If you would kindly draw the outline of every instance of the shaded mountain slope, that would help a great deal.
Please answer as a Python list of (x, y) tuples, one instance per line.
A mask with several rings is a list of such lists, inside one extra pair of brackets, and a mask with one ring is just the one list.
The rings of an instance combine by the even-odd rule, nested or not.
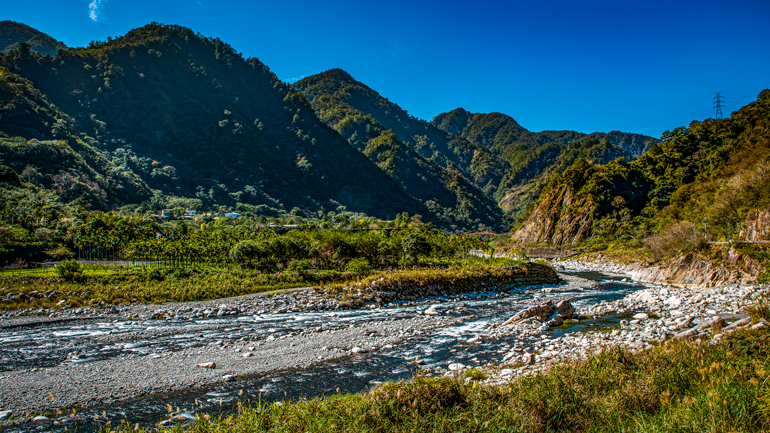
[[(224, 206), (241, 210), (261, 212), (289, 210), (295, 207), (309, 212), (335, 210), (340, 206), (378, 216), (400, 212), (427, 214), (426, 207), (413, 199), (388, 176), (335, 132), (319, 121), (301, 93), (294, 92), (256, 58), (245, 59), (228, 45), (217, 39), (206, 38), (183, 27), (152, 24), (105, 43), (95, 43), (84, 49), (64, 49), (54, 58), (41, 58), (21, 52), (0, 59), (9, 72), (24, 77), (64, 113), (73, 137), (89, 138), (94, 152), (140, 177), (158, 195), (197, 198), (206, 206)], [(36, 131), (6, 131), (6, 136), (19, 135), (24, 138), (48, 138), (50, 122)], [(126, 198), (123, 203), (144, 200), (142, 195)], [(3, 98), (1, 105), (14, 102)]]
[(294, 83), (294, 87), (303, 92), (312, 103), (319, 97), (327, 96), (332, 97), (374, 118), (386, 129), (392, 130), (401, 142), (410, 144), (413, 149), (423, 157), (432, 161), (442, 167), (456, 169), (477, 186), (489, 193), (493, 192), (507, 168), (505, 162), (495, 157), (483, 147), (469, 142), (460, 136), (449, 134), (424, 121), (408, 114), (405, 110), (362, 83), (355, 80), (346, 72), (340, 69), (334, 69), (304, 79)]
[(473, 113), (460, 108), (441, 114), (430, 123), (447, 132), (461, 136), (478, 145), (482, 146), (507, 164), (508, 168), (498, 184), (494, 194), (501, 207), (515, 216), (519, 215), (538, 198), (547, 178), (551, 173), (562, 171), (580, 157), (596, 163), (606, 163), (618, 157), (624, 157), (631, 160), (643, 154), (656, 140), (643, 135), (617, 132), (585, 134), (573, 131), (545, 131), (534, 133), (525, 129), (509, 116), (499, 113)]
[(469, 183), (457, 170), (444, 168), (420, 155), (414, 148), (403, 143), (392, 130), (385, 128), (373, 115), (364, 113), (336, 97), (340, 94), (329, 95), (313, 92), (307, 92), (313, 99), (312, 105), (320, 119), (340, 133), (344, 137), (356, 148), (367, 156), (406, 190), (411, 195), (426, 205), (434, 215), (438, 216), (444, 225), (456, 229), (482, 229), (499, 230), (501, 226), (502, 213), (494, 202)]
[(24, 24), (6, 20), (0, 22), (0, 52), (7, 53), (11, 50), (19, 49), (19, 44), (23, 42), (27, 44), (31, 52), (37, 52), (44, 56), (46, 55), (55, 56), (58, 51), (62, 49), (67, 49), (67, 46), (48, 35)]

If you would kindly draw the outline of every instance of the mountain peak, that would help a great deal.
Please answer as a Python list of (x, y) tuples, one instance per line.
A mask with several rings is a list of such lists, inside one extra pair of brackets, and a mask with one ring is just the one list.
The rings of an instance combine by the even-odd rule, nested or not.
[(430, 123), (440, 129), (457, 136), (462, 136), (463, 131), (473, 115), (461, 107), (446, 113), (442, 113), (435, 117)]
[(50, 36), (24, 24), (8, 20), (0, 21), (0, 51), (7, 53), (11, 50), (17, 49), (20, 43), (28, 43), (31, 51), (38, 52), (43, 56), (48, 55), (55, 56), (58, 51), (69, 48), (66, 45)]

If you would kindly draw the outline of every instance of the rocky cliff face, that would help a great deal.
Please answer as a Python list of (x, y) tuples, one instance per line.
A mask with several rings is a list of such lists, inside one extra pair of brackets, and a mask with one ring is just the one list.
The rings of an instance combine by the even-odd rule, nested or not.
[(770, 209), (766, 210), (753, 210), (748, 216), (745, 223), (746, 227), (741, 233), (741, 240), (749, 242), (766, 242), (770, 241)]
[(576, 198), (574, 192), (568, 186), (563, 186), (539, 202), (539, 203), (518, 230), (513, 233), (512, 238), (521, 244), (544, 243), (555, 245), (573, 244), (581, 241), (590, 235), (592, 224), (591, 216), (596, 205), (586, 197)]
[(641, 282), (682, 287), (712, 287), (720, 285), (746, 283), (753, 280), (754, 276), (733, 268), (717, 265), (707, 260), (695, 257), (690, 253), (683, 257), (670, 260), (654, 266), (646, 267), (640, 266), (631, 272), (632, 278)]
[(624, 264), (592, 261), (579, 260), (568, 260), (559, 263), (567, 269), (591, 269), (599, 272), (624, 274), (639, 282), (660, 285), (680, 287), (711, 287), (729, 284), (746, 284), (754, 280), (755, 276), (734, 268), (714, 264), (713, 262), (688, 254), (682, 257), (665, 261), (652, 266), (639, 263)]

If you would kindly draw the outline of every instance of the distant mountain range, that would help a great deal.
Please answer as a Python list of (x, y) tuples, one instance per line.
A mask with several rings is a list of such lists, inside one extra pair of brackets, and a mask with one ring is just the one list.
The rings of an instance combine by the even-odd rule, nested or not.
[(170, 203), (197, 203), (203, 208), (272, 214), (294, 211), (316, 216), (320, 212), (350, 210), (388, 219), (401, 212), (410, 212), (449, 230), (503, 230), (537, 200), (550, 175), (565, 169), (581, 157), (599, 165), (620, 157), (633, 161), (658, 141), (651, 137), (619, 132), (584, 134), (572, 131), (530, 132), (502, 113), (472, 114), (460, 108), (437, 116), (431, 123), (418, 119), (338, 68), (287, 85), (256, 58), (244, 58), (221, 40), (206, 38), (184, 27), (150, 24), (110, 41), (73, 49), (25, 25), (3, 20), (0, 24), (0, 46), (6, 47), (0, 58), (0, 159), (20, 174), (27, 168), (37, 173), (36, 181), (56, 191), (65, 200), (80, 200), (97, 209), (160, 207)]
[(530, 132), (518, 124), (513, 118), (501, 113), (473, 114), (459, 107), (451, 112), (440, 114), (432, 120), (431, 124), (451, 134), (462, 137), (475, 144), (484, 148), (505, 164), (506, 170), (501, 180), (495, 186), (493, 195), (503, 209), (518, 216), (537, 199), (549, 175), (564, 169), (579, 158), (585, 158), (595, 163), (605, 163), (620, 156), (631, 160), (643, 154), (658, 140), (644, 135), (618, 132), (585, 134), (573, 131), (554, 131)]

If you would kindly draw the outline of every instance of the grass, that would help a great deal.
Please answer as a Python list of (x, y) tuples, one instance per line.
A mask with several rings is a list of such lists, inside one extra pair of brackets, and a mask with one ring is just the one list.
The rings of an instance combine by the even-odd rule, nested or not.
[[(376, 299), (378, 303), (384, 303), (401, 300), (413, 300), (424, 297), (481, 291), (500, 291), (507, 290), (506, 286), (529, 284), (554, 283), (559, 281), (555, 271), (548, 266), (526, 262), (516, 262), (505, 259), (492, 265), (479, 262), (460, 262), (451, 267), (411, 268), (376, 273), (359, 281), (354, 285), (348, 282), (326, 284), (322, 286), (326, 293), (335, 295), (347, 304), (354, 305), (363, 303), (365, 299)], [(375, 285), (378, 293), (373, 293)]]
[(314, 273), (283, 272), (266, 274), (237, 268), (196, 270), (157, 269), (147, 272), (102, 275), (88, 274), (76, 281), (68, 281), (59, 277), (18, 276), (10, 277), (0, 277), (0, 287), (4, 287), (0, 295), (38, 292), (43, 293), (55, 291), (55, 295), (49, 298), (0, 300), (0, 308), (8, 309), (33, 308), (55, 308), (60, 300), (67, 299), (67, 306), (76, 307), (102, 302), (108, 304), (180, 302), (212, 299), (311, 286), (325, 280), (330, 281), (350, 279), (350, 274), (334, 271), (325, 271)]
[[(447, 260), (431, 262), (429, 266), (392, 270), (378, 270), (364, 275), (334, 270), (311, 270), (264, 273), (257, 270), (242, 269), (237, 267), (212, 267), (188, 269), (177, 269), (170, 267), (121, 267), (97, 265), (85, 265), (83, 276), (73, 281), (58, 277), (53, 270), (46, 274), (36, 273), (37, 269), (23, 270), (29, 273), (11, 276), (0, 274), (0, 308), (7, 310), (29, 308), (56, 308), (61, 300), (67, 299), (67, 306), (80, 307), (102, 302), (107, 304), (183, 302), (215, 299), (256, 293), (271, 292), (299, 287), (317, 286), (323, 288), (332, 296), (340, 292), (343, 288), (359, 282), (366, 283), (384, 278), (402, 285), (412, 282), (419, 286), (429, 283), (440, 283), (476, 280), (490, 282), (489, 277), (509, 277), (512, 273), (511, 269), (526, 269), (525, 264), (507, 259), (484, 260), (472, 258), (465, 260)], [(44, 293), (56, 292), (49, 298), (7, 299), (6, 294)], [(349, 294), (343, 305), (358, 302), (353, 294)]]
[[(239, 414), (221, 418), (202, 417), (191, 425), (171, 427), (172, 432), (220, 433), (233, 432), (576, 432), (767, 432), (770, 428), (770, 336), (766, 330), (736, 332), (717, 345), (710, 345), (673, 341), (636, 354), (614, 349), (581, 361), (566, 363), (543, 374), (521, 378), (506, 385), (492, 386), (472, 382), (466, 385), (461, 378), (417, 378), (405, 383), (387, 383), (366, 394), (340, 395), (306, 401), (286, 402), (280, 405), (263, 403), (241, 408)], [(127, 424), (116, 429), (126, 432), (135, 428)]]

